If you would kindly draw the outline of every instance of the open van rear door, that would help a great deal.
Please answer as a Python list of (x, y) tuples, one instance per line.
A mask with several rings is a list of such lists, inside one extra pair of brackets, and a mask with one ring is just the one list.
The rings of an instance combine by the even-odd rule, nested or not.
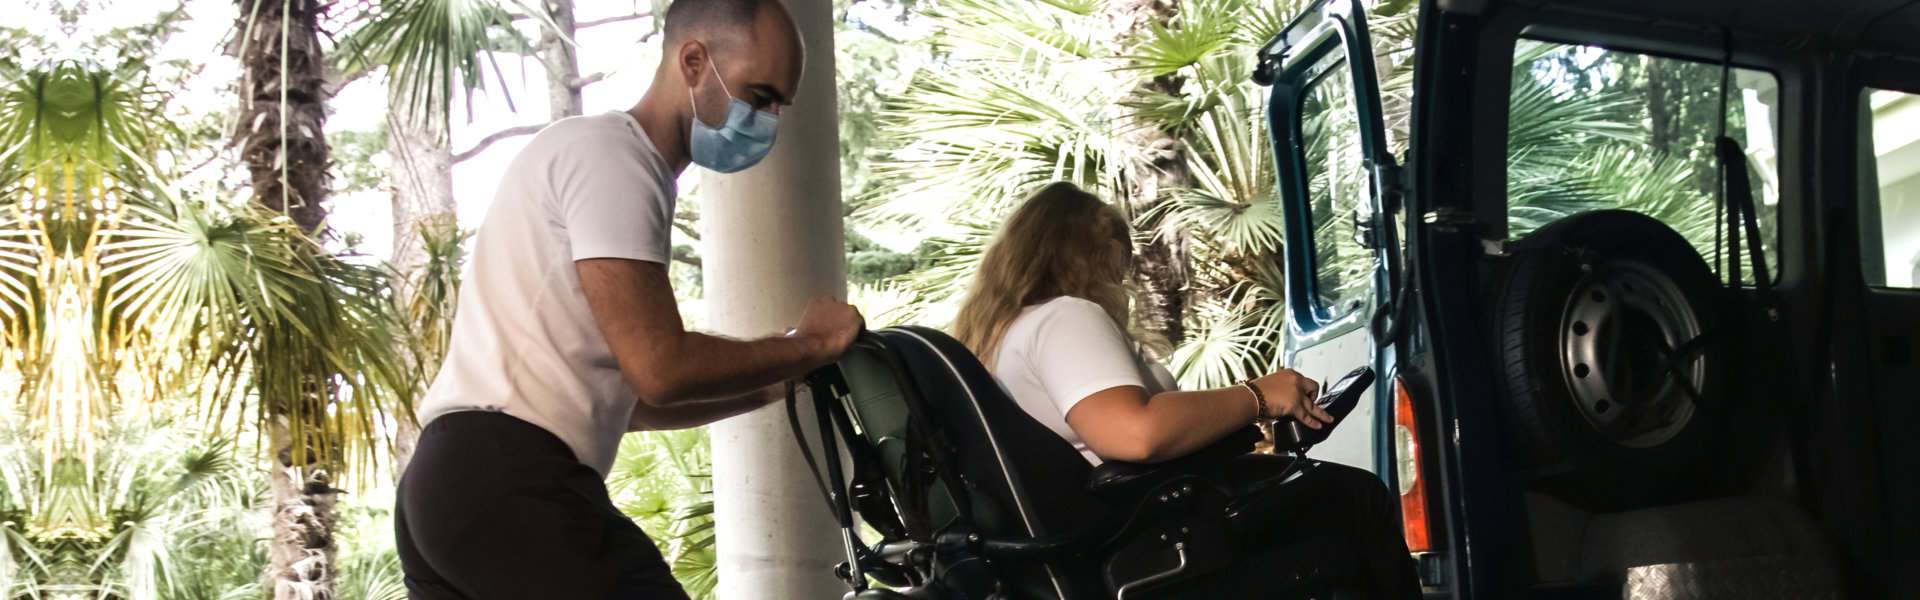
[[(1286, 226), (1285, 258), (1289, 333), (1284, 348), (1288, 366), (1324, 383), (1362, 365), (1372, 365), (1381, 375), (1392, 375), (1391, 356), (1376, 351), (1382, 344), (1400, 260), (1392, 213), (1399, 208), (1389, 187), (1398, 185), (1398, 168), (1387, 145), (1373, 54), (1362, 8), (1357, 0), (1322, 0), (1314, 4), (1261, 50), (1255, 79), (1270, 86), (1269, 115)], [(1387, 474), (1390, 377), (1382, 377), (1372, 393), (1328, 440), (1312, 449), (1313, 457)]]

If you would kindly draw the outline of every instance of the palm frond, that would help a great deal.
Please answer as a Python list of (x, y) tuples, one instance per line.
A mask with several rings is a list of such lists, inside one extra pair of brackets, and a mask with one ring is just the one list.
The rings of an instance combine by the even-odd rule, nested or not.
[[(403, 117), (422, 122), (427, 119), (445, 119), (455, 93), (485, 89), (483, 59), (489, 59), (494, 51), (530, 55), (533, 46), (512, 27), (512, 15), (495, 0), (384, 0), (359, 17), (353, 30), (341, 39), (334, 54), (341, 70), (348, 75), (383, 67), (388, 70), (389, 85), (398, 88), (393, 96), (406, 99), (401, 106), (391, 107)], [(510, 86), (502, 79), (498, 88), (511, 107)], [(502, 77), (497, 67), (493, 68), (496, 78)]]
[[(117, 343), (137, 342), (179, 349), (179, 370), (203, 374), (236, 366), (248, 372), (248, 385), (266, 401), (257, 409), (290, 420), (295, 431), (309, 431), (318, 447), (295, 451), (297, 456), (331, 463), (368, 461), (390, 433), (382, 430), (382, 415), (411, 412), (412, 381), (396, 356), (395, 331), (402, 330), (386, 296), (386, 273), (321, 253), (290, 220), (249, 207), (233, 210), (170, 198), (156, 205), (133, 207), (131, 217), (99, 251), (106, 320), (122, 330), (146, 332), (144, 338), (118, 337)], [(225, 402), (221, 394), (204, 401)]]
[(625, 437), (608, 481), (609, 491), (624, 513), (635, 520), (659, 545), (675, 576), (693, 599), (711, 600), (718, 576), (713, 531), (712, 460), (706, 428), (644, 432)]
[(1142, 35), (1137, 36), (1132, 47), (1121, 58), (1129, 63), (1122, 68), (1150, 78), (1170, 74), (1195, 65), (1205, 59), (1219, 56), (1222, 50), (1238, 46), (1237, 42), (1247, 39), (1241, 32), (1242, 21), (1249, 11), (1249, 3), (1244, 0), (1202, 0), (1184, 4), (1181, 11), (1167, 23), (1150, 23)]

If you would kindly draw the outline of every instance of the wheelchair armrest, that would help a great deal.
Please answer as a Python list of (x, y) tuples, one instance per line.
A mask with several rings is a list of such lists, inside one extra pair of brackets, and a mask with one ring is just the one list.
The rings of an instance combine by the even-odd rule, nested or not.
[(1183, 476), (1199, 474), (1230, 458), (1250, 453), (1256, 444), (1264, 439), (1258, 428), (1249, 425), (1208, 446), (1187, 455), (1166, 462), (1150, 464), (1108, 461), (1094, 468), (1087, 483), (1089, 491), (1102, 496), (1126, 496), (1146, 491), (1162, 482)]

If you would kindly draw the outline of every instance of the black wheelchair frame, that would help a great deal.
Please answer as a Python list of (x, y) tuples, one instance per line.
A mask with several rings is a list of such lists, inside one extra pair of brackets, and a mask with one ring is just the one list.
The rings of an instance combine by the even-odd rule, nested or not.
[[(1302, 598), (1349, 592), (1359, 564), (1346, 541), (1320, 538), (1275, 544), (1257, 534), (1274, 517), (1260, 510), (1276, 490), (1314, 466), (1297, 453), (1284, 457), (1251, 454), (1261, 432), (1250, 426), (1208, 448), (1176, 460), (1150, 465), (1109, 462), (1093, 468), (1076, 450), (1015, 405), (965, 347), (937, 330), (908, 326), (863, 333), (842, 360), (801, 378), (811, 393), (817, 435), (809, 436), (802, 424), (796, 384), (789, 383), (787, 412), (796, 437), (841, 530), (847, 558), (835, 571), (850, 586), (849, 599), (1000, 600), (1039, 598), (1052, 600), (1251, 597)], [(872, 544), (862, 539), (855, 515), (880, 535)], [(817, 458), (807, 438), (817, 438), (826, 459)]]

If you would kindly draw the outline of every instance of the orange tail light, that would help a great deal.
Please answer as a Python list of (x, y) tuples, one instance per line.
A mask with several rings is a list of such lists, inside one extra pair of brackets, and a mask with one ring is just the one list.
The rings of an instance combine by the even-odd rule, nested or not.
[(1420, 453), (1420, 430), (1416, 424), (1411, 398), (1403, 382), (1396, 378), (1395, 384), (1394, 423), (1398, 490), (1400, 495), (1405, 539), (1409, 550), (1417, 553), (1431, 551), (1430, 532), (1427, 511), (1427, 502), (1423, 462)]

